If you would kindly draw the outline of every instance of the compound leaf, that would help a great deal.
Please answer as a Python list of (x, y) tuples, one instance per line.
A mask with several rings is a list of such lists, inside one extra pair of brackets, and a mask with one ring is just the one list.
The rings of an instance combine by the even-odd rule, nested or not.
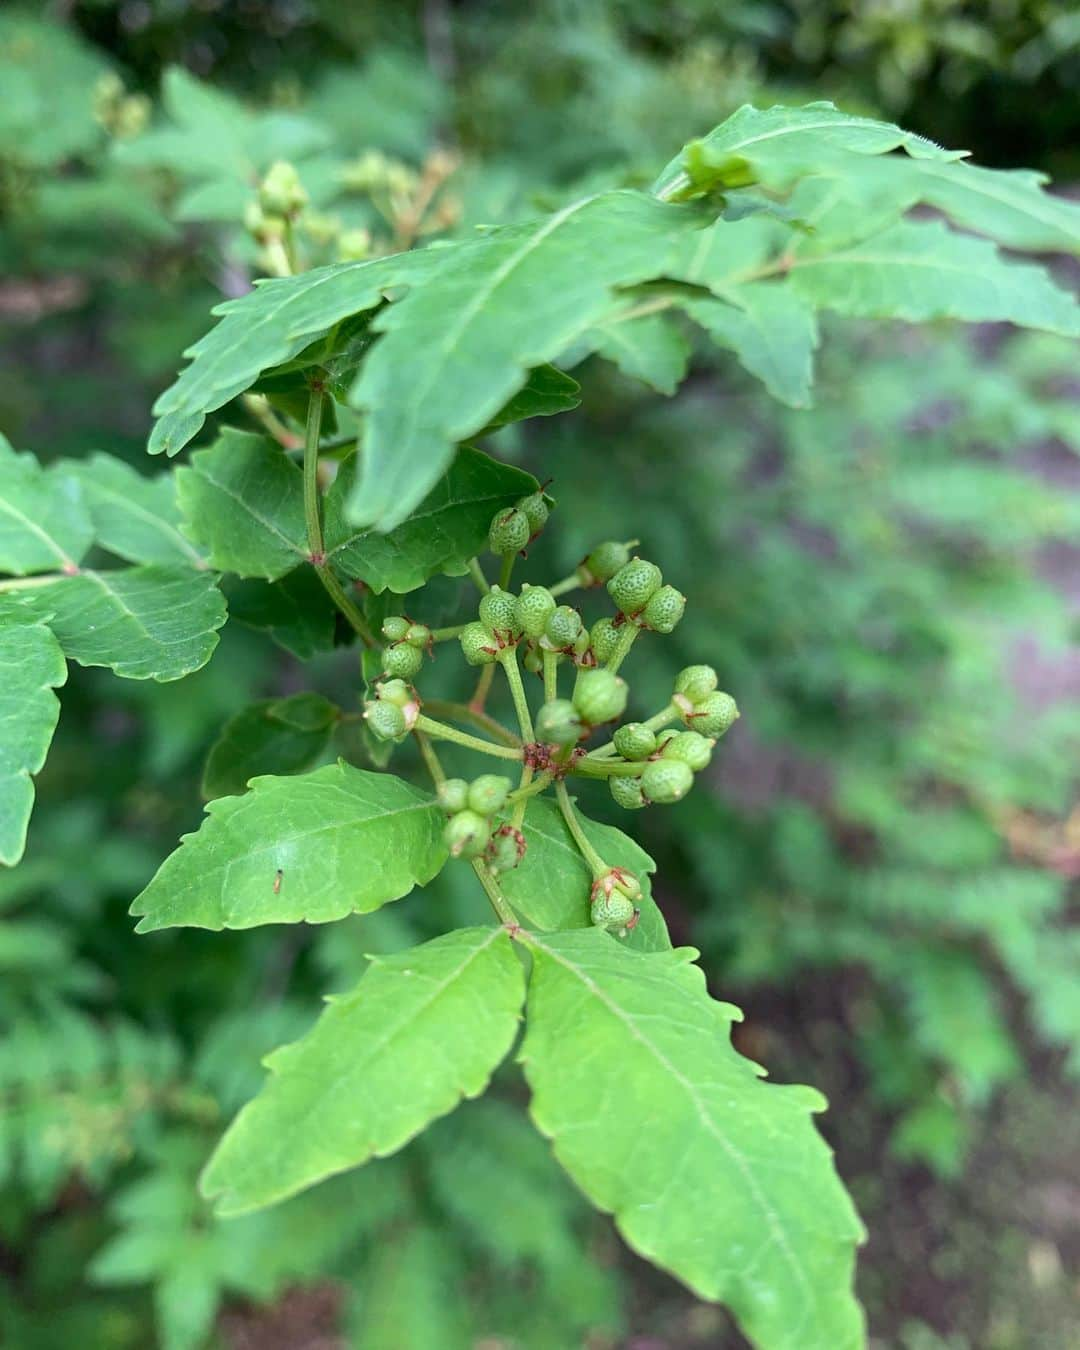
[(46, 470), (32, 454), (17, 454), (7, 441), (0, 435), (0, 571), (21, 575), (59, 569), (73, 570), (90, 547), (94, 537), (94, 527), (79, 484), (60, 465)]
[(526, 937), (534, 958), (521, 1057), (533, 1096), (531, 1110), (536, 1125), (553, 1140), (554, 1154), (594, 1204), (613, 1215), (623, 1236), (640, 1254), (677, 1275), (700, 1297), (725, 1301), (752, 1342), (773, 1350), (854, 1350), (864, 1344), (861, 1313), (852, 1291), (855, 1244), (863, 1237), (860, 1222), (833, 1168), (830, 1152), (808, 1118), (825, 1103), (812, 1088), (765, 1084), (759, 1068), (735, 1052), (728, 1035), (739, 1010), (711, 1000), (691, 949), (643, 954), (627, 950), (608, 934), (595, 930)]
[(179, 564), (201, 568), (206, 565), (200, 552), (180, 531), (181, 514), (177, 505), (175, 479), (170, 473), (148, 478), (112, 455), (98, 453), (87, 460), (70, 463), (67, 471), (80, 482), (92, 519), (97, 541), (110, 552), (132, 563)]
[(225, 579), (230, 618), (269, 635), (273, 641), (302, 660), (310, 660), (315, 654), (333, 649), (337, 611), (312, 567), (301, 567), (273, 583), (253, 579), (245, 580)]
[(192, 455), (189, 465), (176, 470), (177, 493), (187, 535), (205, 548), (214, 567), (243, 576), (277, 580), (308, 558), (301, 469), (278, 447), (262, 436), (226, 428), (211, 446)]
[(142, 916), (138, 932), (178, 926), (243, 929), (267, 923), (328, 922), (354, 912), (370, 912), (431, 880), (447, 858), (442, 836), (445, 817), (430, 795), (391, 775), (368, 773), (341, 761), (295, 777), (255, 777), (245, 795), (224, 797), (208, 804), (202, 827), (182, 840), (132, 906), (131, 913)]
[(263, 700), (252, 704), (229, 721), (210, 750), (203, 774), (202, 789), (204, 797), (213, 798), (244, 793), (249, 780), (258, 775), (282, 775), (295, 774), (311, 767), (325, 750), (333, 729), (341, 714), (339, 708), (321, 695), (313, 692), (304, 692), (285, 698)]
[(149, 565), (107, 572), (85, 571), (36, 588), (32, 600), (36, 613), (45, 614), (67, 657), (85, 666), (106, 666), (124, 678), (172, 681), (205, 666), (218, 642), (217, 632), (227, 619), (224, 599), (211, 573), (185, 568)]
[[(528, 804), (524, 825), (527, 852), (518, 867), (501, 875), (501, 886), (512, 907), (526, 923), (542, 930), (590, 927), (590, 893), (594, 877), (574, 841), (555, 803), (540, 797)], [(650, 878), (655, 869), (655, 861), (619, 829), (592, 821), (579, 811), (577, 816), (588, 839), (608, 864), (624, 867), (636, 875), (643, 888), (640, 920), (623, 941), (629, 946), (642, 950), (664, 950), (671, 946), (663, 916), (651, 896)]]
[(325, 540), (327, 555), (339, 571), (351, 578), (360, 578), (376, 593), (386, 590), (403, 593), (416, 589), (436, 573), (465, 574), (468, 561), (484, 548), (492, 516), (522, 496), (537, 491), (538, 483), (529, 473), (499, 462), (471, 447), (461, 447), (449, 469), (415, 511), (387, 534), (352, 526), (345, 518), (346, 502), (353, 489), (358, 465), (354, 455), (344, 463), (325, 500)]
[(0, 627), (0, 734), (0, 863), (13, 866), (22, 856), (35, 793), (32, 776), (42, 768), (59, 718), (60, 704), (53, 690), (65, 683), (67, 670), (60, 644), (45, 625), (5, 614)]
[(272, 1073), (259, 1096), (244, 1108), (222, 1139), (201, 1180), (205, 1195), (218, 1198), (218, 1213), (235, 1214), (268, 1205), (334, 1174), (398, 1150), (433, 1120), (453, 1109), (461, 1099), (480, 1095), (517, 1033), (524, 988), (523, 969), (504, 928), (464, 928), (392, 957), (375, 957), (354, 992), (333, 998), (308, 1036), (273, 1053), (265, 1062)]
[(612, 321), (597, 325), (586, 338), (597, 353), (617, 365), (626, 376), (643, 381), (662, 394), (672, 395), (685, 377), (691, 348), (685, 337), (670, 321), (655, 314), (627, 321)]

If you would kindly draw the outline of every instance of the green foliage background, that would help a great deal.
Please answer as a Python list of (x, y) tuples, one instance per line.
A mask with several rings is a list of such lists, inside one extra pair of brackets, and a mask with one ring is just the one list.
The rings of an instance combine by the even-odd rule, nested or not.
[[(872, 1234), (860, 1288), (881, 1343), (917, 1350), (1064, 1348), (1069, 1338), (1068, 1235), (1042, 1195), (1077, 1157), (1061, 1126), (1080, 1054), (1080, 942), (1068, 923), (1068, 881), (1080, 868), (1074, 808), (1080, 717), (1070, 576), (1080, 521), (1075, 351), (1049, 336), (848, 327), (825, 344), (815, 410), (784, 411), (703, 344), (672, 355), (693, 371), (677, 400), (592, 357), (580, 413), (503, 430), (500, 452), (553, 483), (560, 509), (537, 562), (565, 573), (600, 533), (641, 537), (688, 596), (692, 620), (637, 678), (659, 704), (676, 660), (699, 658), (702, 633), (745, 714), (706, 792), (641, 824), (639, 841), (660, 862), (656, 893), (677, 939), (701, 946), (713, 986), (748, 1009), (739, 1046), (782, 1078), (821, 1085), (833, 1101), (824, 1125)], [(255, 180), (278, 156), (295, 160), (318, 210), (390, 244), (362, 156), (375, 149), (415, 173), (439, 142), (461, 152), (444, 228), (459, 233), (603, 186), (646, 183), (674, 147), (750, 99), (836, 97), (1001, 165), (1025, 164), (1075, 176), (1077, 29), (1068, 7), (1034, 3), (850, 5), (585, 3), (339, 6), (72, 5), (62, 23), (30, 7), (0, 14), (0, 322), (0, 426), (44, 459), (107, 450), (141, 466), (150, 405), (222, 296), (241, 293), (261, 260), (241, 220)], [(260, 1056), (305, 1030), (316, 996), (356, 979), (367, 952), (387, 952), (440, 931), (419, 904), (304, 933), (133, 935), (126, 905), (197, 814), (205, 753), (237, 708), (299, 688), (299, 664), (233, 625), (209, 666), (179, 685), (145, 685), (73, 668), (24, 863), (0, 880), (0, 1340), (21, 1348), (312, 1344), (323, 1333), (360, 1347), (465, 1345), (485, 1334), (512, 1346), (618, 1345), (635, 1332), (674, 1346), (741, 1344), (720, 1315), (621, 1252), (512, 1109), (517, 1083), (449, 1118), (400, 1155), (267, 1212), (219, 1225), (197, 1198), (193, 1182), (223, 1124), (260, 1084)], [(356, 699), (354, 655), (319, 657), (320, 689)], [(476, 920), (475, 901), (444, 872), (433, 890), (455, 923)], [(305, 240), (312, 262), (336, 257), (331, 229)]]

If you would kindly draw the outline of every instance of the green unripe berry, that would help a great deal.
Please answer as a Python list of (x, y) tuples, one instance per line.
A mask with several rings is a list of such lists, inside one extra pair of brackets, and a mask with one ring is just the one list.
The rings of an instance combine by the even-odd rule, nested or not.
[(308, 195), (301, 182), (295, 166), (285, 160), (277, 160), (271, 166), (259, 186), (259, 205), (267, 213), (288, 218), (307, 205)]
[(408, 704), (416, 702), (416, 695), (412, 687), (399, 677), (378, 682), (375, 687), (378, 699), (393, 704), (403, 710)]
[(591, 726), (611, 721), (621, 716), (626, 706), (628, 694), (628, 686), (622, 678), (612, 672), (602, 668), (595, 668), (581, 672), (573, 696), (573, 704), (583, 721)]
[(729, 694), (718, 691), (708, 695), (703, 701), (697, 704), (693, 712), (685, 719), (693, 729), (705, 736), (718, 737), (723, 735), (731, 726), (739, 715), (735, 701)]
[(662, 573), (656, 565), (643, 559), (635, 558), (619, 569), (609, 581), (606, 588), (620, 611), (626, 615), (633, 616), (641, 612), (662, 585)]
[(383, 654), (383, 669), (388, 675), (408, 680), (415, 676), (423, 666), (423, 654), (419, 649), (404, 642), (385, 648)]
[(609, 790), (614, 800), (622, 807), (629, 810), (641, 809), (647, 804), (638, 777), (625, 775), (611, 775), (608, 779)]
[(601, 618), (594, 623), (590, 632), (590, 644), (598, 662), (604, 664), (613, 654), (619, 642), (621, 631), (610, 618)]
[(557, 607), (555, 599), (545, 587), (525, 584), (516, 602), (515, 611), (517, 625), (528, 638), (537, 639), (543, 635), (548, 621)]
[(496, 660), (497, 652), (490, 634), (480, 621), (468, 624), (460, 635), (459, 639), (464, 656), (468, 664), (478, 666), (490, 664)]
[(636, 907), (630, 899), (617, 890), (613, 890), (609, 895), (601, 891), (592, 902), (590, 909), (591, 920), (594, 925), (608, 929), (616, 929), (623, 928), (630, 924), (636, 912)]
[(667, 634), (672, 632), (684, 615), (686, 604), (686, 598), (672, 586), (664, 585), (652, 595), (645, 607), (643, 617), (645, 624), (658, 633)]
[(694, 773), (703, 770), (710, 762), (715, 741), (695, 731), (684, 731), (667, 738), (662, 750), (662, 759), (683, 761)]
[(381, 631), (382, 635), (388, 642), (395, 643), (405, 639), (410, 627), (409, 621), (401, 616), (388, 616), (382, 623)]
[(512, 594), (495, 586), (479, 601), (479, 620), (490, 635), (498, 634), (516, 636), (519, 631), (516, 615), (516, 600)]
[(524, 511), (514, 508), (497, 513), (491, 523), (489, 530), (489, 546), (492, 552), (501, 555), (513, 554), (525, 548), (529, 541), (531, 532), (528, 518)]
[(615, 541), (605, 541), (594, 548), (579, 566), (578, 573), (584, 585), (602, 584), (611, 579), (630, 559), (630, 552), (625, 544)]
[(487, 850), (487, 860), (491, 869), (499, 873), (515, 869), (524, 858), (526, 850), (526, 842), (523, 834), (509, 825), (504, 825), (493, 834)]
[(663, 758), (649, 762), (641, 776), (641, 790), (650, 802), (667, 804), (679, 801), (690, 789), (693, 783), (693, 772), (688, 765), (680, 760)]
[(468, 788), (468, 808), (481, 816), (489, 817), (502, 809), (512, 788), (511, 780), (503, 776), (492, 774), (485, 774), (474, 780)]
[(629, 723), (615, 730), (613, 739), (616, 750), (623, 758), (634, 761), (643, 761), (655, 752), (657, 744), (656, 735), (650, 728), (641, 723)]
[(577, 610), (567, 605), (560, 605), (552, 612), (546, 624), (542, 644), (550, 650), (561, 650), (571, 649), (583, 630), (582, 619)]
[(530, 537), (535, 537), (546, 525), (550, 513), (549, 508), (542, 491), (538, 491), (519, 500), (516, 504), (516, 509), (520, 511), (526, 516), (530, 531)]
[(440, 805), (448, 814), (453, 815), (464, 810), (468, 806), (469, 785), (466, 780), (459, 778), (450, 778), (438, 785), (436, 792), (436, 796)]
[(692, 665), (681, 670), (676, 678), (674, 688), (676, 694), (681, 694), (692, 704), (698, 704), (717, 688), (718, 678), (716, 671), (709, 665)]
[(407, 725), (404, 712), (395, 703), (381, 701), (371, 702), (365, 706), (364, 717), (371, 732), (378, 740), (400, 741), (407, 733)]
[(443, 839), (452, 857), (462, 857), (468, 859), (479, 857), (487, 847), (490, 837), (490, 824), (484, 817), (469, 809), (465, 809), (449, 818), (444, 829)]
[(542, 673), (543, 667), (543, 654), (537, 646), (531, 643), (525, 649), (523, 660), (523, 666), (529, 673), (538, 674)]
[(592, 661), (583, 660), (591, 654), (591, 645), (589, 631), (583, 627), (573, 645), (573, 656), (577, 664), (591, 665)]
[(538, 741), (560, 747), (575, 745), (585, 731), (582, 720), (572, 702), (566, 699), (556, 699), (544, 704), (539, 710), (535, 720), (535, 733)]
[(429, 626), (421, 623), (412, 623), (408, 627), (404, 640), (410, 645), (419, 649), (427, 648), (432, 639), (432, 632)]

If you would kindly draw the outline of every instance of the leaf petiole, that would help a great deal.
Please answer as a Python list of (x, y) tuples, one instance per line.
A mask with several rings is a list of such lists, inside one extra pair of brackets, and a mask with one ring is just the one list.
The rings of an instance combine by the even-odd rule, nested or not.
[(415, 728), (433, 738), (450, 742), (499, 758), (522, 762), (522, 751), (481, 739), (447, 724), (435, 720), (421, 713), (415, 722)]

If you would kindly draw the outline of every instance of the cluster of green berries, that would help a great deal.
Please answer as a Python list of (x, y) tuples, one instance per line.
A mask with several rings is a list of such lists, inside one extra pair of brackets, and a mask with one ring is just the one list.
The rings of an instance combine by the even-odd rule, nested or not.
[(402, 616), (390, 616), (383, 623), (381, 631), (388, 644), (382, 654), (383, 670), (386, 675), (410, 681), (418, 674), (423, 664), (425, 651), (430, 652), (433, 640), (432, 630), (426, 625), (413, 622)]
[(369, 729), (377, 739), (400, 742), (413, 730), (419, 716), (421, 704), (415, 689), (401, 678), (391, 678), (377, 683), (375, 687), (375, 699), (365, 702), (363, 716)]
[(621, 867), (610, 867), (606, 873), (596, 879), (591, 890), (590, 917), (593, 925), (618, 932), (619, 936), (623, 936), (637, 924), (640, 914), (637, 902), (641, 900), (643, 892), (639, 881), (633, 873)]
[(718, 690), (718, 678), (714, 669), (706, 665), (695, 665), (684, 668), (675, 679), (673, 703), (685, 725), (704, 736), (718, 737), (727, 732), (739, 715), (735, 700), (728, 694)]
[(550, 512), (549, 502), (542, 489), (523, 497), (512, 507), (496, 513), (491, 522), (489, 530), (489, 546), (492, 552), (501, 556), (513, 555), (525, 549), (531, 541), (537, 537), (546, 525)]
[(460, 778), (447, 779), (437, 788), (437, 799), (448, 815), (444, 833), (444, 841), (452, 857), (470, 859), (483, 857), (491, 869), (497, 872), (510, 870), (519, 864), (525, 852), (524, 837), (509, 825), (495, 827), (494, 818), (506, 805), (513, 785), (508, 778), (493, 774), (484, 774), (470, 782)]

